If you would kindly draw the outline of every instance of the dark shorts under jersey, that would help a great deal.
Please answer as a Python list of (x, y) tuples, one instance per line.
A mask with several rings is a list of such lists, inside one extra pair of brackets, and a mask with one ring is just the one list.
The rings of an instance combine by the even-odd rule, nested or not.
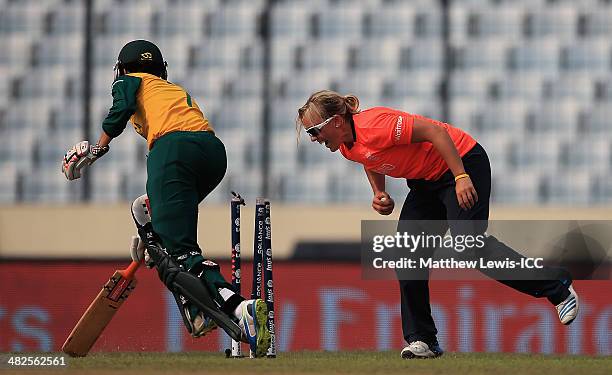
[[(223, 179), (227, 166), (226, 152), (223, 143), (211, 132), (204, 131), (200, 132), (175, 132), (165, 135), (155, 141), (147, 159), (147, 192), (151, 208), (153, 229), (160, 237), (163, 245), (171, 256), (177, 258), (182, 256), (181, 263), (188, 269), (194, 264), (203, 260), (197, 240), (198, 205)], [(218, 297), (217, 287), (231, 287), (216, 269), (205, 269), (205, 278), (214, 297)]]
[(225, 175), (227, 164), (226, 152), (223, 144), (212, 132), (173, 132), (162, 137), (155, 142), (147, 160), (147, 172), (148, 178), (146, 188), (153, 214), (152, 219), (154, 231), (161, 237), (164, 246), (171, 253), (184, 249), (198, 249), (197, 236), (198, 204), (218, 185)]

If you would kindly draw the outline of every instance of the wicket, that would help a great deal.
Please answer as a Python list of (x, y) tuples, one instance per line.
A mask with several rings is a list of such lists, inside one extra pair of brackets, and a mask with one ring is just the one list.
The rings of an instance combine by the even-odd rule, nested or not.
[[(231, 264), (231, 272), (232, 285), (236, 293), (241, 294), (241, 277), (240, 273), (241, 265), (240, 232), (240, 213), (241, 205), (246, 205), (243, 199), (236, 193), (232, 192), (233, 196), (231, 203), (231, 219), (232, 223), (231, 238), (232, 243)], [(232, 339), (231, 344), (231, 356), (237, 358), (242, 357), (241, 342)]]
[[(254, 241), (253, 256), (253, 266), (251, 298), (262, 298), (265, 280), (265, 299), (268, 309), (268, 319), (267, 323), (271, 336), (271, 342), (266, 357), (271, 358), (276, 358), (274, 311), (274, 296), (272, 264), (271, 220), (270, 211), (270, 201), (257, 197), (255, 211)], [(241, 293), (241, 259), (240, 236), (240, 205), (246, 205), (243, 198), (238, 194), (232, 192), (233, 196), (231, 203), (231, 215), (232, 227), (231, 231), (232, 247), (231, 258), (232, 284), (237, 293)], [(241, 343), (232, 339), (231, 352), (231, 358), (243, 358)], [(265, 260), (265, 271), (264, 268), (264, 258)]]
[(272, 253), (271, 230), (270, 202), (266, 200), (264, 203), (265, 205), (265, 234), (263, 242), (263, 248), (265, 251), (265, 269), (264, 276), (266, 288), (265, 289), (265, 298), (268, 309), (268, 319), (267, 323), (271, 338), (270, 346), (267, 353), (268, 358), (276, 358), (275, 331), (274, 302), (274, 292), (272, 266)]

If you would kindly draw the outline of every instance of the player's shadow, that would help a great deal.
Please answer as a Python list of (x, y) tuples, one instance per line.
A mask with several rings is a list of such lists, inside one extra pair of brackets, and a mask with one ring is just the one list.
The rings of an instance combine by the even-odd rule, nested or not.
[(594, 223), (574, 223), (575, 227), (568, 232), (558, 238), (553, 240), (549, 250), (549, 256), (550, 264), (567, 269), (571, 272), (573, 278), (579, 280), (606, 280), (610, 279), (612, 275), (611, 270), (612, 266), (608, 252), (612, 244), (612, 240), (609, 225)]

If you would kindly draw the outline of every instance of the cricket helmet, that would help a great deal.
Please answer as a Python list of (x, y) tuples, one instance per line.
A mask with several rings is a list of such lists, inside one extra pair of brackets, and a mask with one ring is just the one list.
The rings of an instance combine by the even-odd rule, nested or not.
[(164, 60), (160, 49), (152, 42), (145, 40), (135, 40), (126, 44), (120, 51), (115, 68), (116, 72), (116, 76), (124, 74), (128, 71), (131, 72), (142, 72), (155, 75), (163, 79), (167, 79), (167, 64)]

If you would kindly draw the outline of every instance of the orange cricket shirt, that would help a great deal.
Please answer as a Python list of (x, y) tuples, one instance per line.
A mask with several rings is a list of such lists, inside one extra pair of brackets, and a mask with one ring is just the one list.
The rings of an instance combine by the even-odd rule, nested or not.
[(441, 126), (446, 130), (453, 141), (461, 157), (473, 148), (477, 142), (469, 134), (462, 130), (442, 122), (426, 118), (422, 116), (384, 107), (376, 107), (359, 112), (353, 116), (356, 137), (356, 141), (351, 149), (342, 144), (340, 150), (343, 156), (348, 159), (364, 165), (367, 170), (397, 178), (435, 180), (439, 179), (448, 169), (448, 165), (430, 142), (411, 143), (414, 120), (416, 118), (424, 119), (433, 126)]

